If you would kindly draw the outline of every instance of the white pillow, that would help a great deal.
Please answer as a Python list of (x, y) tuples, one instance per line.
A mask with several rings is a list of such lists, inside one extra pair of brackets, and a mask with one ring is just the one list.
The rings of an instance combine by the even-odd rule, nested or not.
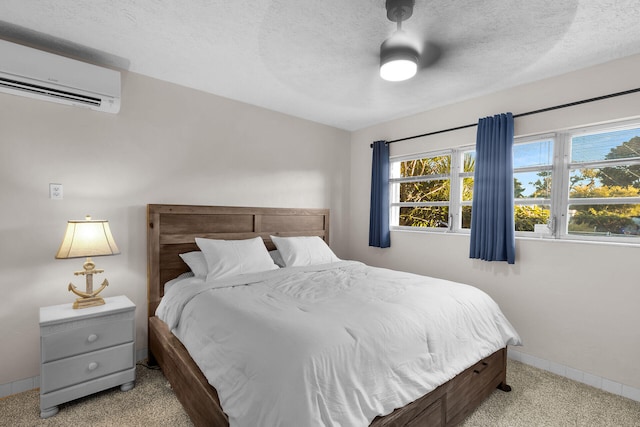
[(196, 243), (203, 253), (208, 267), (207, 280), (219, 279), (242, 274), (254, 273), (277, 269), (278, 267), (273, 261), (266, 248), (261, 237), (257, 237), (252, 239), (238, 240), (216, 240), (212, 239), (196, 238)]
[(280, 253), (287, 267), (300, 266), (305, 266), (330, 263), (340, 261), (340, 259), (336, 256), (323, 239), (317, 236), (283, 237), (271, 236), (272, 241)]
[(184, 253), (179, 255), (188, 266), (196, 277), (203, 277), (207, 276), (208, 268), (206, 260), (203, 253), (200, 251), (191, 251), (193, 252)]

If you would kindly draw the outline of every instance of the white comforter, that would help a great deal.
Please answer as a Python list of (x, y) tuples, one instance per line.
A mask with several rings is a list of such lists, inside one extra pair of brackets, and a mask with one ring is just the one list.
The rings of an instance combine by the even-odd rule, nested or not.
[(168, 290), (156, 313), (183, 343), (210, 383), (217, 389), (222, 406), (232, 426), (258, 427), (263, 426), (367, 426), (376, 416), (387, 414), (436, 388), (476, 362), (508, 344), (519, 345), (521, 340), (491, 297), (474, 287), (438, 279), (367, 266), (358, 262), (344, 261), (320, 266), (288, 268), (208, 283), (194, 277), (181, 281)]

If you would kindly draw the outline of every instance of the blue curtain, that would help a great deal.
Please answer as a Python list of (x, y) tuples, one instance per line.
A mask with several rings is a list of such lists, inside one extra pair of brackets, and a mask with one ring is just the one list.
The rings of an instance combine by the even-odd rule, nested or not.
[(478, 123), (471, 224), (470, 257), (490, 261), (506, 261), (510, 264), (514, 264), (515, 260), (513, 149), (513, 140), (514, 130), (512, 113), (507, 113), (480, 119)]
[(369, 239), (369, 246), (384, 248), (390, 247), (389, 214), (389, 147), (386, 141), (375, 141), (373, 145), (372, 177), (371, 186), (370, 220)]

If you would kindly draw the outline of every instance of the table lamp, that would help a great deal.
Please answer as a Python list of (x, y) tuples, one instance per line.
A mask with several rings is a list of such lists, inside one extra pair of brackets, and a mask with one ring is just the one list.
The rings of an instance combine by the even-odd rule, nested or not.
[(101, 269), (95, 269), (95, 265), (91, 259), (92, 256), (99, 256), (114, 255), (120, 253), (112, 236), (108, 222), (104, 220), (93, 220), (87, 215), (85, 220), (68, 220), (67, 228), (61, 245), (55, 257), (59, 259), (87, 257), (83, 266), (84, 270), (74, 272), (75, 275), (84, 275), (86, 279), (86, 293), (79, 290), (70, 282), (67, 289), (79, 296), (73, 304), (74, 309), (103, 305), (105, 300), (97, 295), (108, 285), (108, 280), (104, 280), (99, 289), (93, 291), (93, 275), (105, 271)]

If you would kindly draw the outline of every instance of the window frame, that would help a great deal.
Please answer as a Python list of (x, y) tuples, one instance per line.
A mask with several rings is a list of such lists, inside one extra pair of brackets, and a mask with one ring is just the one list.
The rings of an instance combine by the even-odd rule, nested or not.
[(562, 240), (584, 241), (591, 242), (640, 244), (640, 237), (612, 236), (602, 237), (569, 233), (568, 229), (569, 215), (569, 205), (579, 205), (608, 204), (640, 204), (640, 197), (582, 198), (570, 198), (570, 177), (573, 170), (584, 168), (592, 168), (602, 166), (640, 164), (640, 159), (626, 159), (600, 160), (584, 162), (571, 162), (571, 141), (573, 137), (602, 133), (613, 132), (628, 129), (640, 128), (640, 120), (635, 119), (604, 124), (585, 126), (567, 130), (562, 133), (563, 140), (561, 145), (562, 150), (560, 154), (562, 159), (563, 177), (562, 188), (557, 192), (561, 192), (561, 199), (562, 205), (557, 208), (556, 212), (551, 212), (558, 228), (554, 227), (554, 238)]
[[(394, 156), (390, 157), (389, 195), (390, 201), (389, 206), (389, 210), (390, 230), (401, 230), (439, 232), (444, 232), (451, 231), (451, 218), (453, 194), (453, 187), (452, 172), (455, 166), (454, 153), (457, 149), (448, 149), (442, 150), (432, 151), (409, 155)], [(410, 182), (417, 182), (441, 180), (444, 179), (449, 180), (450, 192), (448, 201), (420, 202), (407, 202), (393, 201), (399, 198), (400, 184)], [(400, 208), (405, 207), (431, 207), (433, 206), (445, 206), (449, 208), (449, 222), (448, 227), (421, 227), (394, 225), (391, 224), (399, 224)], [(395, 165), (399, 168), (402, 162), (444, 156), (451, 156), (449, 174), (436, 174), (412, 177), (394, 177)]]
[[(558, 133), (544, 133), (542, 134), (537, 134), (524, 137), (514, 137), (514, 147), (517, 145), (551, 140), (553, 145), (553, 152), (550, 166), (531, 166), (518, 168), (514, 168), (514, 174), (525, 172), (543, 171), (547, 170), (550, 171), (552, 180), (550, 197), (546, 198), (514, 198), (514, 206), (521, 205), (535, 206), (540, 205), (549, 205), (550, 219), (546, 224), (550, 232), (553, 233), (553, 209), (558, 199), (556, 192), (558, 186), (553, 184), (558, 181), (562, 171), (557, 167), (558, 150), (559, 142)], [(534, 231), (515, 231), (515, 237), (533, 237), (539, 235)]]
[[(465, 178), (474, 176), (474, 172), (464, 172), (464, 155), (468, 152), (475, 152), (475, 144), (468, 144), (448, 149), (428, 151), (408, 155), (390, 156), (390, 229), (407, 231), (470, 234), (470, 229), (462, 228), (462, 206), (471, 206), (473, 201), (462, 201), (462, 186)], [(591, 235), (568, 233), (569, 206), (575, 205), (620, 204), (640, 204), (640, 197), (582, 198), (570, 198), (570, 179), (572, 171), (578, 169), (640, 164), (640, 158), (602, 160), (583, 162), (571, 162), (571, 139), (578, 136), (612, 132), (628, 129), (640, 128), (640, 119), (635, 119), (561, 130), (551, 133), (543, 133), (514, 138), (514, 145), (547, 140), (552, 140), (553, 145), (552, 166), (533, 166), (514, 169), (514, 173), (547, 170), (551, 172), (551, 193), (549, 198), (514, 198), (514, 205), (545, 205), (550, 207), (550, 214), (548, 224), (548, 232), (542, 233), (531, 231), (515, 231), (516, 237), (542, 238), (546, 239), (600, 243), (627, 243), (633, 245), (640, 245), (640, 237)], [(406, 161), (435, 157), (445, 155), (451, 156), (451, 167), (449, 175), (441, 174), (430, 176), (429, 180), (450, 179), (449, 202), (402, 203), (394, 201), (399, 191), (400, 182), (422, 181), (424, 177), (392, 178), (394, 164)], [(399, 223), (400, 207), (423, 206), (449, 206), (449, 222), (447, 228), (433, 227), (420, 227), (393, 225)]]
[[(464, 172), (464, 155), (468, 152), (475, 152), (475, 144), (470, 144), (464, 146), (458, 147), (458, 152), (456, 156), (457, 161), (456, 178), (456, 190), (457, 198), (455, 199), (457, 203), (453, 216), (452, 221), (453, 226), (451, 231), (457, 232), (463, 234), (470, 234), (470, 228), (462, 228), (462, 208), (465, 206), (472, 206), (473, 199), (466, 201), (462, 201), (462, 189), (465, 178), (474, 178), (474, 172)], [(452, 189), (453, 187), (453, 181), (452, 183)]]

